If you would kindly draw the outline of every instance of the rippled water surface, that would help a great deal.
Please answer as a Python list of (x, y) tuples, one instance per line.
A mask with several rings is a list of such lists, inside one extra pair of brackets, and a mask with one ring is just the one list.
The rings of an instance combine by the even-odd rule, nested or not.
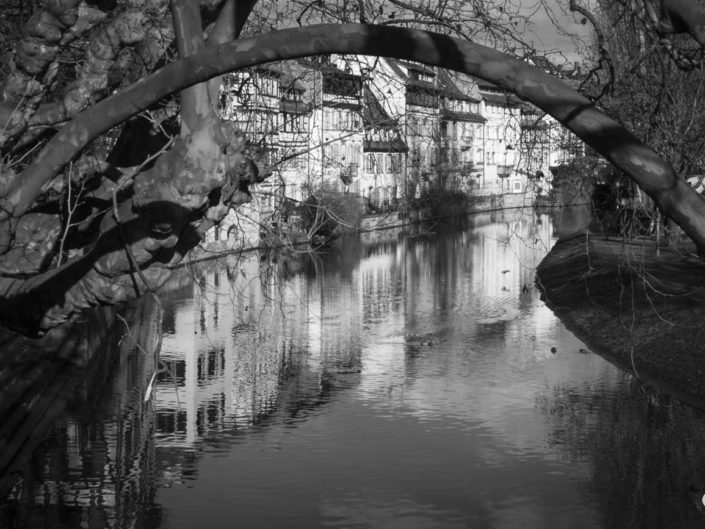
[(554, 227), (549, 217), (520, 211), (477, 216), (465, 230), (436, 230), (403, 240), (392, 233), (374, 234), (375, 240), (350, 241), (299, 268), (280, 257), (244, 255), (192, 268), (175, 279), (165, 295), (161, 363), (156, 369), (147, 352), (154, 343), (154, 307), (140, 306), (142, 326), (123, 337), (116, 361), (99, 399), (76, 398), (39, 447), (0, 512), (1, 527), (290, 528), (496, 528), (699, 527), (705, 523), (697, 507), (704, 489), (703, 415), (651, 388), (586, 349), (543, 304), (533, 284), (534, 268), (553, 242)]

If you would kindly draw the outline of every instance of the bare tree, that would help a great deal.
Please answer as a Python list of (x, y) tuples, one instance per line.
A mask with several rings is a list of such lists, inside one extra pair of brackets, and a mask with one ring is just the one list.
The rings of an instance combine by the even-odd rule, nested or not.
[[(460, 71), (493, 82), (552, 115), (636, 181), (679, 224), (701, 249), (705, 249), (705, 204), (659, 155), (583, 96), (550, 75), (510, 55), (475, 43), (477, 39), (510, 51), (508, 43), (519, 40), (509, 2), (444, 2), (440, 3), (389, 1), (381, 6), (375, 2), (247, 2), (204, 0), (198, 4), (185, 0), (149, 0), (109, 1), (49, 0), (32, 15), (15, 47), (14, 64), (0, 83), (0, 148), (4, 155), (0, 184), (0, 311), (2, 323), (30, 335), (42, 334), (90, 307), (121, 302), (157, 288), (209, 227), (220, 221), (230, 207), (249, 201), (248, 187), (261, 179), (246, 137), (230, 124), (221, 122), (213, 110), (208, 81), (227, 72), (273, 61), (329, 53), (389, 56)], [(687, 14), (691, 2), (670, 0), (667, 13), (673, 31), (687, 30), (699, 43), (702, 8)], [(84, 207), (63, 216), (60, 198), (68, 185), (80, 194)], [(235, 39), (254, 10), (253, 37)], [(301, 26), (271, 31), (277, 24), (290, 25), (293, 20)], [(169, 97), (179, 92), (178, 112)], [(433, 27), (441, 32), (425, 32), (416, 26)], [(381, 24), (348, 23), (348, 19)]]

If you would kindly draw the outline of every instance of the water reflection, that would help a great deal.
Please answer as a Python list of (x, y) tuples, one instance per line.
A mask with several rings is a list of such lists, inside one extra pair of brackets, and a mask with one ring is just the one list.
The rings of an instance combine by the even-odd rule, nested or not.
[(545, 417), (551, 433), (551, 442), (559, 446), (564, 454), (573, 461), (588, 460), (592, 463), (585, 491), (596, 498), (603, 528), (637, 527), (646, 529), (668, 527), (700, 527), (704, 524), (702, 499), (705, 494), (705, 462), (701, 448), (705, 442), (704, 414), (678, 402), (652, 388), (647, 387), (629, 374), (618, 380), (620, 391), (618, 396), (605, 384), (583, 387), (580, 393), (566, 387), (555, 387), (540, 398), (538, 404)]
[[(33, 454), (20, 454), (12, 472), (2, 477), (2, 483), (14, 483), (8, 498), (0, 506), (0, 527), (84, 527), (88, 528), (127, 527), (143, 522), (156, 527), (161, 519), (160, 509), (154, 504), (154, 439), (152, 426), (153, 408), (151, 402), (144, 402), (144, 395), (155, 366), (154, 357), (145, 352), (154, 349), (156, 324), (154, 318), (155, 308), (150, 298), (120, 314), (127, 321), (142, 321), (130, 334), (121, 324), (114, 325), (107, 335), (108, 341), (99, 357), (89, 366), (84, 380), (66, 388), (67, 394), (60, 404), (65, 410), (63, 418), (55, 423)], [(35, 425), (41, 432), (41, 422)]]
[[(687, 407), (654, 394), (596, 355), (589, 354), (540, 301), (533, 283), (534, 268), (555, 239), (555, 228), (548, 216), (516, 211), (475, 216), (465, 229), (447, 232), (433, 225), (415, 237), (349, 241), (312, 261), (270, 254), (235, 256), (182, 271), (164, 295), (162, 362), (157, 366), (128, 340), (122, 340), (113, 378), (98, 406), (80, 401), (49, 434), (0, 511), (0, 527), (218, 527), (236, 524), (243, 527), (691, 527), (700, 520), (696, 501), (705, 459), (694, 449), (705, 435), (700, 415)], [(147, 325), (134, 329), (143, 350), (149, 351), (154, 329)], [(154, 373), (157, 383), (146, 403), (145, 389)], [(153, 321), (145, 304), (143, 321)]]

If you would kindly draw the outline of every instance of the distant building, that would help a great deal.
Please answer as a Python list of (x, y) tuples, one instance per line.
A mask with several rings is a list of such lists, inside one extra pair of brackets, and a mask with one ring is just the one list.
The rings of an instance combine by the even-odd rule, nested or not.
[(479, 91), (482, 98), (482, 116), (486, 118), (484, 142), (483, 150), (484, 154), (483, 176), (485, 188), (495, 193), (523, 193), (526, 189), (526, 177), (517, 171), (520, 159), (521, 115), (522, 102), (519, 98), (494, 84), (479, 79), (478, 84)]
[(364, 135), (362, 117), (362, 76), (354, 73), (341, 62), (341, 67), (331, 61), (323, 64), (317, 72), (318, 89), (314, 95), (312, 127), (309, 131), (314, 146), (309, 153), (311, 161), (309, 165), (311, 183), (315, 186), (326, 184), (342, 191), (360, 176)]
[(364, 92), (363, 120), (364, 126), (363, 161), (363, 171), (360, 180), (356, 182), (355, 191), (364, 197), (368, 210), (376, 211), (395, 207), (401, 197), (404, 169), (408, 148), (404, 139), (399, 121), (390, 116), (369, 87), (365, 87)]
[[(250, 69), (242, 70), (224, 77), (220, 94), (220, 111), (222, 117), (235, 123), (237, 128), (244, 133), (252, 147), (262, 152), (263, 158), (260, 163), (265, 171), (270, 170), (274, 160), (279, 156), (278, 137), (282, 126), (280, 108), (280, 81), (283, 73), (273, 65), (264, 65)], [(271, 216), (275, 205), (274, 182), (270, 179), (263, 184), (265, 192), (253, 193), (253, 202), (240, 206), (237, 210), (231, 209), (225, 219), (216, 227), (209, 231), (206, 237), (206, 242), (225, 241), (232, 247), (255, 247), (259, 245), (260, 231), (259, 227), (263, 220)]]
[[(462, 74), (407, 61), (373, 57), (332, 55), (255, 67), (226, 76), (221, 95), (222, 117), (234, 121), (263, 155), (260, 164), (270, 176), (253, 191), (254, 203), (229, 215), (225, 222), (208, 234), (209, 240), (230, 239), (234, 233), (242, 234), (240, 244), (257, 245), (258, 226), (275, 223), (288, 217), (279, 207), (283, 204), (295, 205), (305, 200), (321, 186), (356, 195), (368, 212), (391, 209), (432, 189), (443, 189), (478, 195), (527, 194), (549, 190), (551, 169), (585, 154), (583, 143), (554, 120), (497, 85)], [(529, 62), (547, 70), (551, 64), (533, 57)], [(565, 72), (552, 68), (558, 76)]]
[(469, 193), (484, 185), (482, 169), (482, 156), (475, 157), (475, 149), (482, 146), (486, 119), (480, 115), (480, 97), (472, 94), (472, 82), (469, 77), (439, 69), (438, 76), (441, 88), (440, 119), (440, 159), (439, 176), (442, 188)]
[(435, 69), (421, 64), (404, 61), (392, 61), (391, 64), (396, 67), (405, 80), (405, 97), (406, 139), (409, 149), (407, 172), (409, 182), (415, 186), (414, 195), (418, 195), (421, 191), (429, 189), (438, 175), (440, 156), (439, 148), (440, 132), (439, 116), (440, 112), (440, 89), (437, 82)]
[(311, 127), (313, 104), (307, 97), (307, 89), (304, 83), (305, 76), (300, 77), (301, 72), (286, 72), (280, 77), (279, 94), (280, 127), (277, 142), (278, 155), (275, 161), (275, 178), (273, 184), (276, 188), (279, 199), (289, 198), (296, 200), (304, 200), (303, 186), (307, 181), (307, 176), (309, 172), (309, 162), (308, 151), (310, 144), (309, 132)]
[(571, 132), (553, 118), (532, 105), (524, 104), (522, 108), (521, 123), (521, 160), (519, 169), (529, 181), (533, 181), (537, 191), (541, 194), (547, 194), (551, 185), (553, 170), (578, 158), (585, 156), (585, 144)]

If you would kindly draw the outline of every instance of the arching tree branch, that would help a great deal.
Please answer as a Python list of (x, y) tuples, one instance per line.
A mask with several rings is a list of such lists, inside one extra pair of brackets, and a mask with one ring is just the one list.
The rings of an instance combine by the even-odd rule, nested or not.
[(123, 92), (103, 101), (77, 118), (55, 137), (10, 189), (5, 198), (5, 208), (17, 215), (27, 210), (44, 183), (51, 178), (93, 138), (144, 109), (168, 94), (226, 72), (263, 63), (325, 53), (368, 54), (413, 60), (459, 71), (490, 81), (532, 103), (551, 115), (636, 181), (656, 202), (664, 212), (676, 221), (701, 249), (705, 249), (705, 202), (653, 151), (617, 122), (595, 108), (591, 102), (559, 80), (529, 65), (497, 51), (472, 43), (424, 31), (356, 24), (312, 26), (278, 31), (208, 49), (188, 58), (166, 66)]

